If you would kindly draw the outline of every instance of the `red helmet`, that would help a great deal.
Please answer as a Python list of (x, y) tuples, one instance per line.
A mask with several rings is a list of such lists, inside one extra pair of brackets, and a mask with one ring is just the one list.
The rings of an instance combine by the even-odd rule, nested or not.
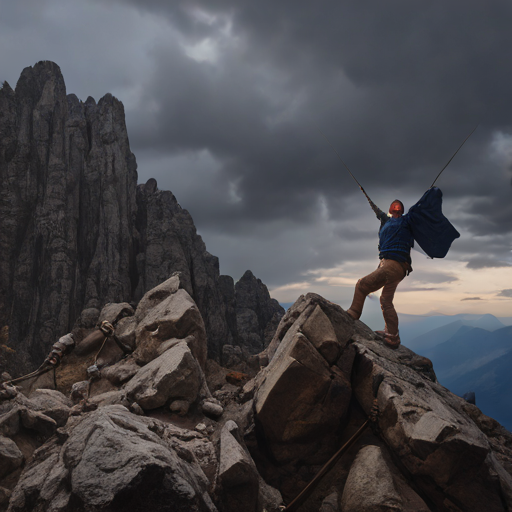
[(389, 209), (389, 213), (391, 214), (394, 212), (402, 214), (404, 213), (404, 206), (402, 202), (400, 200), (396, 199), (391, 204)]

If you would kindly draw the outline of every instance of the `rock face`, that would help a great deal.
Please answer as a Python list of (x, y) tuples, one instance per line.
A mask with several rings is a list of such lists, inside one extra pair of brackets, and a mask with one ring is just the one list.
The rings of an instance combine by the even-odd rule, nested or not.
[[(288, 505), (319, 471), (327, 460), (359, 430), (363, 433), (326, 474), (298, 510), (302, 512), (366, 512), (383, 511), (422, 512), (503, 512), (512, 510), (512, 434), (470, 404), (439, 386), (430, 361), (403, 347), (393, 351), (382, 344), (381, 339), (360, 321), (354, 321), (342, 308), (313, 293), (299, 298), (283, 317), (272, 341), (258, 359), (267, 366), (243, 385), (212, 360), (204, 367), (215, 366), (211, 395), (199, 358), (205, 353), (206, 337), (197, 337), (199, 324), (190, 320), (190, 306), (197, 308), (176, 275), (146, 293), (135, 311), (122, 304), (109, 304), (97, 316), (110, 319), (125, 310), (130, 315), (136, 352), (116, 362), (116, 354), (108, 352), (112, 360), (103, 359), (99, 374), (83, 382), (89, 350), (96, 351), (87, 338), (76, 343), (86, 346), (80, 356), (64, 356), (63, 363), (49, 383), (56, 382), (59, 389), (37, 389), (37, 380), (28, 386), (29, 398), (10, 385), (0, 389), (0, 511), (105, 512), (119, 510), (167, 509), (202, 512), (258, 511), (277, 512), (284, 501)], [(360, 429), (376, 404), (379, 410), (372, 428)], [(147, 334), (154, 333), (144, 360), (135, 358), (138, 349), (149, 344)], [(65, 381), (75, 405), (61, 393)], [(185, 307), (171, 307), (168, 300), (173, 297)], [(202, 338), (203, 349), (193, 344)]]
[[(326, 314), (318, 304), (324, 300), (313, 294), (296, 304), (287, 312), (281, 323), (289, 326), (289, 318), (297, 318), (286, 331), (280, 330), (275, 336), (283, 336), (268, 366), (257, 377), (257, 390), (255, 396), (256, 420), (262, 431), (274, 459), (279, 463), (287, 463), (299, 459), (313, 464), (327, 460), (337, 446), (342, 427), (347, 418), (351, 396), (350, 372), (352, 358), (348, 341), (353, 328), (340, 307), (325, 308)], [(336, 335), (333, 323), (345, 325), (346, 330)], [(336, 364), (344, 352), (349, 363), (345, 366)], [(327, 313), (334, 318), (332, 323)]]
[[(209, 356), (220, 361), (223, 344), (239, 345), (233, 280), (227, 276), (220, 276), (218, 259), (208, 253), (189, 213), (180, 206), (171, 192), (159, 190), (154, 179), (137, 186), (136, 158), (130, 150), (122, 102), (108, 94), (97, 103), (90, 96), (85, 103), (72, 94), (67, 95), (63, 77), (56, 63), (45, 61), (24, 69), (14, 91), (6, 82), (0, 90), (0, 251), (0, 366), (18, 376), (40, 365), (51, 344), (76, 324), (83, 328), (96, 321), (100, 309), (107, 303), (137, 302), (149, 291), (179, 270), (183, 287), (196, 302), (206, 327)], [(266, 306), (259, 298), (256, 305), (258, 321), (250, 324), (260, 345), (274, 324), (265, 312), (271, 298), (265, 296)], [(244, 331), (243, 335), (250, 338), (253, 333)], [(241, 309), (248, 310), (245, 299)]]
[[(512, 435), (490, 419), (485, 420), (475, 406), (452, 394), (438, 383), (430, 361), (402, 346), (394, 351), (384, 346), (377, 336), (359, 321), (354, 322), (341, 308), (314, 294), (309, 294), (297, 301), (282, 319), (274, 338), (260, 358), (262, 362), (269, 361), (268, 366), (257, 375), (253, 384), (257, 444), (251, 445), (254, 457), (259, 461), (259, 469), (269, 482), (283, 492), (285, 500), (289, 502), (347, 438), (348, 432), (354, 432), (369, 414), (376, 399), (380, 411), (375, 428), (365, 434), (335, 468), (331, 480), (340, 499), (340, 510), (355, 511), (395, 510), (408, 511), (512, 511), (511, 484)], [(314, 496), (299, 510), (318, 510), (328, 495), (327, 490)]]
[(285, 311), (275, 299), (271, 299), (267, 287), (248, 270), (235, 285), (236, 322), (239, 339), (239, 344), (246, 348), (250, 353), (258, 353), (265, 349), (269, 344)]
[(31, 511), (58, 510), (62, 511), (117, 510), (145, 511), (162, 509), (172, 503), (174, 510), (212, 512), (217, 510), (207, 493), (208, 480), (192, 453), (184, 448), (176, 449), (166, 439), (165, 425), (149, 419), (133, 415), (124, 406), (115, 405), (104, 407), (86, 416), (76, 418), (68, 423), (63, 433), (67, 438), (64, 443), (51, 442), (37, 451), (32, 462), (28, 465), (11, 498), (9, 511)]
[(137, 176), (135, 159), (129, 148), (122, 103), (108, 94), (97, 103), (90, 97), (84, 104), (73, 95), (66, 96), (64, 81), (57, 64), (44, 62), (23, 71), (14, 92), (6, 83), (0, 92), (0, 175), (2, 186), (0, 193), (0, 244), (2, 256), (0, 266), (0, 324), (9, 328), (9, 337), (18, 367), (27, 367), (44, 358), (47, 347), (67, 330), (83, 309), (97, 307), (103, 302), (112, 302), (131, 295), (132, 285), (131, 278), (135, 268), (133, 235), (131, 229), (131, 220), (136, 214), (135, 190)]

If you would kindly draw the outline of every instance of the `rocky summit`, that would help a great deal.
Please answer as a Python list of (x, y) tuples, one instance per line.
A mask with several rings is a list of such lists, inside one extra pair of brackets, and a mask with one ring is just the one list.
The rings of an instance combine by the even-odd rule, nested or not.
[[(115, 330), (106, 337), (90, 325), (76, 330), (74, 350), (63, 356), (61, 365), (42, 375), (19, 383), (18, 387), (5, 383), (0, 392), (0, 509), (15, 512), (185, 511), (190, 512), (275, 512), (285, 509), (306, 512), (434, 511), (489, 512), (512, 511), (512, 434), (471, 404), (439, 385), (431, 362), (402, 346), (394, 351), (383, 345), (381, 338), (360, 321), (355, 321), (340, 307), (313, 293), (299, 298), (281, 320), (270, 344), (256, 356), (242, 357), (232, 369), (223, 367), (208, 357), (205, 321), (178, 273), (144, 294), (136, 309), (125, 303), (113, 303), (102, 308), (100, 320), (115, 323)], [(322, 467), (358, 430), (360, 434), (326, 471)], [(325, 474), (300, 500), (295, 498), (321, 470)]]
[[(5, 81), (0, 91), (0, 363), (2, 371), (0, 391), (0, 512), (133, 512), (152, 511), (203, 512), (377, 512), (493, 512), (512, 511), (512, 434), (477, 408), (440, 385), (431, 361), (402, 346), (389, 350), (378, 335), (336, 305), (315, 294), (302, 295), (287, 312), (269, 295), (267, 287), (248, 270), (236, 284), (231, 276), (220, 276), (218, 259), (208, 252), (189, 214), (169, 191), (160, 191), (154, 178), (137, 186), (136, 160), (129, 147), (122, 103), (109, 94), (97, 101), (67, 94), (59, 67), (50, 61), (24, 69), (14, 91)], [(22, 379), (11, 379), (38, 367), (52, 349), (40, 372)]]
[[(54, 341), (64, 333), (96, 321), (104, 304), (126, 302), (135, 305), (145, 293), (179, 271), (183, 287), (194, 300), (201, 313), (206, 330), (208, 355), (221, 362), (224, 346), (240, 348), (250, 353), (259, 352), (269, 341), (284, 311), (269, 295), (266, 287), (249, 272), (235, 291), (233, 278), (219, 275), (219, 259), (208, 252), (188, 212), (181, 207), (171, 192), (159, 190), (154, 178), (137, 186), (137, 161), (130, 149), (123, 104), (109, 93), (97, 102), (90, 96), (84, 103), (73, 94), (67, 94), (63, 77), (56, 63), (45, 61), (24, 69), (14, 90), (5, 81), (0, 89), (0, 312), (0, 368), (21, 374), (38, 366)], [(239, 337), (239, 323), (244, 333)]]

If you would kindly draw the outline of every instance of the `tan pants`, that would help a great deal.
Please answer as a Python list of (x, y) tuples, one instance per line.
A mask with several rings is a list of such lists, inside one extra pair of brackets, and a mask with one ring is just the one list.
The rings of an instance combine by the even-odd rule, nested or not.
[(380, 299), (381, 308), (385, 322), (385, 331), (393, 336), (398, 336), (398, 317), (393, 304), (393, 300), (396, 288), (406, 275), (407, 264), (388, 259), (382, 259), (377, 269), (373, 272), (358, 281), (356, 285), (352, 304), (347, 312), (354, 318), (358, 319), (361, 315), (366, 296), (371, 293), (383, 287)]

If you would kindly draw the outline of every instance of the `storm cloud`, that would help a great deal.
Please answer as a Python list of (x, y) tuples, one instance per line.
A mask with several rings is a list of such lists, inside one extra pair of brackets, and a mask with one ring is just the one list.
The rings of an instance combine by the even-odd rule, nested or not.
[[(13, 85), (22, 68), (45, 58), (60, 64), (69, 90), (83, 99), (111, 92), (124, 102), (131, 145), (138, 161), (139, 181), (156, 178), (161, 189), (171, 189), (182, 206), (190, 211), (209, 251), (220, 257), (221, 271), (239, 278), (248, 267), (271, 288), (302, 281), (315, 270), (337, 268), (351, 262), (367, 262), (368, 273), (376, 266), (378, 220), (334, 151), (333, 146), (375, 202), (386, 211), (392, 199), (401, 198), (408, 210), (421, 196), (475, 125), (480, 125), (436, 183), (444, 192), (443, 210), (461, 234), (445, 261), (463, 264), (469, 270), (510, 267), (512, 224), (512, 73), (507, 63), (512, 62), (512, 4), (504, 0), (413, 3), (402, 1), (339, 2), (216, 0), (131, 0), (101, 1), (25, 0), (21, 2), (3, 2), (0, 37), (5, 76)], [(410, 277), (423, 289), (457, 282), (459, 278), (437, 261), (428, 276), (417, 270)]]

